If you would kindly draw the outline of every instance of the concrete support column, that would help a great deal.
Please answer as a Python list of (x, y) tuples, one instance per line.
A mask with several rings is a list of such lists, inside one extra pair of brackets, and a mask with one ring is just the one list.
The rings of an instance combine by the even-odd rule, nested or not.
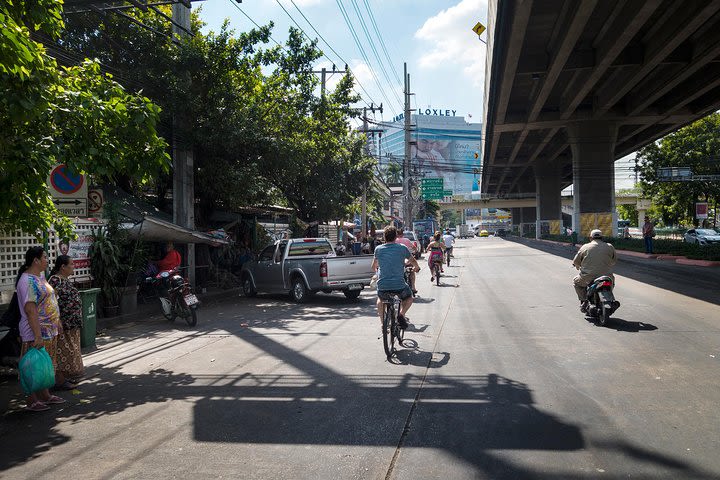
[(562, 220), (561, 187), (560, 168), (555, 162), (535, 169), (536, 189), (537, 195), (536, 218), (536, 238), (540, 239), (542, 232), (542, 225), (547, 222), (549, 225), (548, 233), (554, 235), (559, 235), (561, 232)]
[(567, 129), (573, 157), (573, 229), (582, 237), (588, 237), (591, 229), (600, 228), (605, 236), (614, 236), (617, 223), (617, 214), (615, 208), (614, 151), (618, 128), (615, 123), (604, 121), (584, 121), (568, 125)]

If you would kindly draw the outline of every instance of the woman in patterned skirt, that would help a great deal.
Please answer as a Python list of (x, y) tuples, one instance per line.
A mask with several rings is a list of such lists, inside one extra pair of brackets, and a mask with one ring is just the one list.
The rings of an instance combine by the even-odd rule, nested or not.
[(57, 352), (56, 389), (63, 390), (68, 390), (76, 387), (76, 383), (84, 373), (84, 369), (82, 357), (80, 336), (82, 324), (82, 305), (79, 292), (75, 286), (68, 279), (73, 273), (73, 261), (68, 255), (61, 255), (57, 257), (49, 282), (55, 291), (58, 301), (63, 330), (58, 339)]

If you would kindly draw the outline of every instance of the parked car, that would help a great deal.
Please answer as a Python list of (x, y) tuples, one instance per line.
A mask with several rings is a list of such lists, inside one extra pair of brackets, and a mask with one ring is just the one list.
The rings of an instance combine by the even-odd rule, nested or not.
[(504, 228), (500, 228), (496, 230), (495, 235), (497, 237), (505, 237), (507, 236), (507, 232)]
[(407, 230), (403, 232), (403, 236), (409, 240), (410, 240), (413, 246), (413, 254), (416, 259), (420, 259), (422, 250), (419, 245), (417, 237), (413, 231)]
[(489, 236), (489, 232), (486, 230), (481, 230), (478, 234), (479, 237), (487, 237)]
[(684, 235), (684, 241), (688, 243), (692, 243), (701, 245), (720, 244), (720, 233), (719, 233), (712, 229), (689, 229)]
[(322, 238), (303, 238), (278, 241), (262, 250), (257, 259), (244, 264), (241, 271), (241, 279), (245, 295), (250, 297), (260, 293), (288, 293), (297, 303), (304, 303), (311, 295), (320, 291), (328, 293), (337, 290), (342, 291), (347, 298), (354, 299), (358, 297), (363, 289), (369, 285), (374, 272), (371, 267), (373, 259), (373, 255), (355, 255), (337, 256), (329, 240)]

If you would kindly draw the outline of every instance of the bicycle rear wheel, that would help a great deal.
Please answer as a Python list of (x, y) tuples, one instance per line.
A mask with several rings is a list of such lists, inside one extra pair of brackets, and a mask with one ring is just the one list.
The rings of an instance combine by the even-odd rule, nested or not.
[(383, 332), (383, 344), (387, 359), (390, 359), (394, 351), (394, 331), (395, 325), (393, 309), (389, 305), (385, 305), (382, 328)]
[(435, 263), (434, 267), (435, 273), (434, 277), (435, 276), (436, 283), (439, 287), (440, 283), (440, 265), (439, 263)]

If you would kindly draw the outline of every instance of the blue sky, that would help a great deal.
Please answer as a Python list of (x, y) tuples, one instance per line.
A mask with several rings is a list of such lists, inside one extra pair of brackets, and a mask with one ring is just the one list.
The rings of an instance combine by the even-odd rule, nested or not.
[[(485, 46), (471, 30), (477, 21), (487, 24), (487, 0), (244, 0), (239, 5), (233, 0), (209, 0), (194, 3), (194, 8), (201, 7), (201, 17), (209, 30), (218, 30), (225, 18), (229, 18), (233, 28), (238, 31), (248, 30), (254, 26), (233, 4), (241, 9), (260, 26), (274, 21), (273, 38), (283, 44), (292, 21), (277, 3), (280, 2), (312, 39), (318, 37), (298, 11), (296, 5), (322, 36), (349, 66), (366, 92), (359, 90), (367, 103), (383, 103), (383, 119), (388, 120), (401, 112), (403, 62), (407, 62), (411, 81), (411, 91), (415, 93), (412, 107), (447, 109), (455, 110), (472, 122), (480, 122), (482, 117), (482, 95), (485, 65)], [(323, 58), (318, 62), (317, 68), (331, 67), (334, 62), (341, 69), (345, 63), (320, 40), (319, 46), (333, 61)], [(364, 59), (341, 12), (338, 2), (343, 5), (368, 60)], [(388, 62), (372, 23), (367, 6), (369, 6), (392, 63)], [(366, 35), (354, 6), (359, 10), (370, 36)], [(374, 44), (381, 62), (377, 61), (369, 42)], [(383, 75), (383, 66), (390, 80)], [(379, 82), (374, 80), (373, 70)], [(329, 84), (338, 79), (338, 74)]]

